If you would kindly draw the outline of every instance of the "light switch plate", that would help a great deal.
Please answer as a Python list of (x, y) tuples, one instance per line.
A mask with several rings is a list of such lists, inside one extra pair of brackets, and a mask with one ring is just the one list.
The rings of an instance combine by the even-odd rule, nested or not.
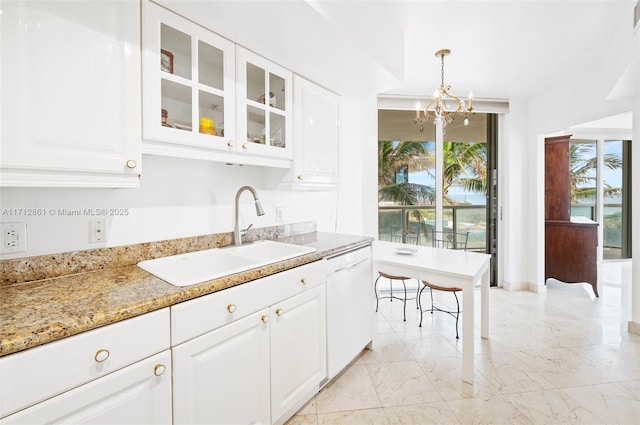
[(90, 231), (89, 238), (91, 243), (99, 243), (107, 241), (107, 232), (106, 219), (91, 219), (89, 225)]

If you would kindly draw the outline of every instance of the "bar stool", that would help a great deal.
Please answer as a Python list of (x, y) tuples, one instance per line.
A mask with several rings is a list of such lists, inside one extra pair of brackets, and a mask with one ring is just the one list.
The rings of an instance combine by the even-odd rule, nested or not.
[[(403, 320), (406, 321), (406, 302), (409, 300), (415, 298), (407, 298), (407, 291), (406, 280), (410, 280), (413, 279), (405, 276), (399, 276), (388, 274), (384, 272), (378, 271), (379, 275), (376, 279), (374, 283), (374, 290), (376, 297), (376, 312), (378, 312), (379, 302), (380, 299), (390, 299), (391, 302), (394, 299), (398, 300), (404, 303), (403, 310)], [(379, 295), (378, 286), (378, 282), (380, 278), (384, 278), (389, 279), (390, 284), (389, 295)], [(393, 294), (393, 281), (402, 281), (404, 297), (398, 297)], [(416, 298), (416, 307), (418, 310), (419, 306), (417, 295)]]
[[(457, 292), (462, 291), (462, 288), (437, 285), (427, 281), (422, 281), (423, 286), (420, 289), (417, 295), (418, 308), (420, 311), (420, 319), (419, 328), (422, 324), (423, 312), (430, 311), (432, 315), (434, 311), (438, 311), (446, 313), (452, 316), (456, 319), (456, 339), (459, 339), (458, 326), (459, 320), (459, 316), (461, 312)], [(465, 250), (467, 249), (468, 238), (469, 232), (435, 231), (433, 233), (433, 247), (439, 248)], [(447, 292), (452, 292), (455, 298), (456, 304), (456, 310), (447, 310), (434, 306), (433, 294), (433, 290), (437, 290)], [(431, 308), (422, 310), (421, 296), (425, 288), (429, 288), (431, 300)]]

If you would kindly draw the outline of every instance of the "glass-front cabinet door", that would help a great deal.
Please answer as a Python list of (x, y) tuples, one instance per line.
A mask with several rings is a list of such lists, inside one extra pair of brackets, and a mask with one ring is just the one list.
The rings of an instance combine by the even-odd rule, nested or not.
[(239, 151), (254, 155), (261, 155), (283, 159), (292, 159), (293, 154), (292, 145), (292, 73), (285, 69), (241, 47), (237, 47), (237, 114)]
[(235, 130), (235, 44), (153, 3), (144, 2), (143, 39), (143, 152), (207, 159), (207, 150), (236, 152)]

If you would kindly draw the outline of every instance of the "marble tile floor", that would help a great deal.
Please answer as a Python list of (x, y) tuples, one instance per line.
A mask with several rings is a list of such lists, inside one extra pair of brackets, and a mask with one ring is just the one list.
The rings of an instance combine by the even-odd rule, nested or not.
[[(423, 328), (418, 328), (419, 314), (412, 303), (407, 304), (407, 322), (402, 321), (402, 302), (381, 300), (379, 312), (374, 314), (374, 351), (365, 350), (343, 373), (333, 380), (290, 420), (287, 425), (339, 425), (382, 424), (397, 425), (458, 424), (640, 424), (640, 336), (626, 332), (629, 315), (621, 295), (625, 284), (620, 282), (619, 265), (606, 263), (602, 270), (601, 298), (595, 299), (589, 285), (550, 282), (544, 294), (525, 291), (506, 291), (500, 288), (491, 288), (490, 340), (475, 338), (475, 383), (471, 385), (461, 381), (461, 342), (455, 339), (455, 319), (443, 313), (425, 313)], [(452, 293), (438, 293), (435, 302), (449, 306), (454, 303)], [(479, 328), (479, 305), (476, 305), (476, 323)]]

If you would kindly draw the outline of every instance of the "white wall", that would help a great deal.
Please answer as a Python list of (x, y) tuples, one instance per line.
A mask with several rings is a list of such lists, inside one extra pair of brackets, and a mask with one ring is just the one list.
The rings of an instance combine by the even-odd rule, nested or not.
[[(266, 214), (260, 218), (256, 216), (251, 193), (243, 193), (240, 199), (240, 224), (243, 228), (252, 222), (255, 228), (276, 225), (275, 206), (284, 207), (284, 223), (316, 220), (318, 231), (335, 231), (337, 192), (313, 192), (274, 190), (264, 186), (263, 168), (164, 157), (144, 156), (141, 187), (136, 189), (79, 189), (3, 188), (0, 195), (1, 208), (43, 208), (57, 212), (41, 217), (2, 217), (2, 222), (17, 221), (27, 222), (27, 252), (0, 256), (4, 259), (136, 243), (223, 232), (233, 231), (233, 204), (237, 188), (247, 184), (256, 188)], [(129, 210), (128, 216), (107, 216), (108, 236), (106, 243), (89, 243), (89, 216), (65, 216), (57, 213), (59, 209), (75, 210), (86, 208), (117, 208)]]
[(632, 149), (632, 179), (633, 183), (632, 190), (632, 249), (635, 253), (632, 260), (632, 281), (631, 285), (632, 289), (631, 298), (631, 321), (629, 324), (629, 330), (636, 334), (640, 335), (640, 232), (640, 183), (640, 149), (640, 96), (638, 103), (634, 109), (633, 116), (633, 140), (635, 140)]
[(377, 120), (377, 99), (375, 95), (361, 97), (350, 97), (343, 99), (342, 107), (343, 117), (341, 124), (342, 128), (343, 161), (342, 159), (343, 181), (341, 193), (338, 231), (342, 233), (355, 233), (377, 238), (378, 233), (377, 194), (377, 135), (378, 131)]
[(499, 168), (499, 202), (502, 209), (502, 221), (500, 225), (500, 236), (499, 255), (502, 259), (503, 269), (503, 287), (510, 290), (528, 289), (528, 271), (531, 255), (529, 251), (529, 245), (522, 243), (526, 235), (527, 229), (530, 225), (528, 216), (529, 180), (530, 175), (526, 170), (526, 165), (530, 156), (530, 145), (526, 137), (528, 122), (528, 103), (524, 100), (512, 100), (509, 104), (509, 113), (500, 116), (501, 126), (499, 130), (498, 152)]

